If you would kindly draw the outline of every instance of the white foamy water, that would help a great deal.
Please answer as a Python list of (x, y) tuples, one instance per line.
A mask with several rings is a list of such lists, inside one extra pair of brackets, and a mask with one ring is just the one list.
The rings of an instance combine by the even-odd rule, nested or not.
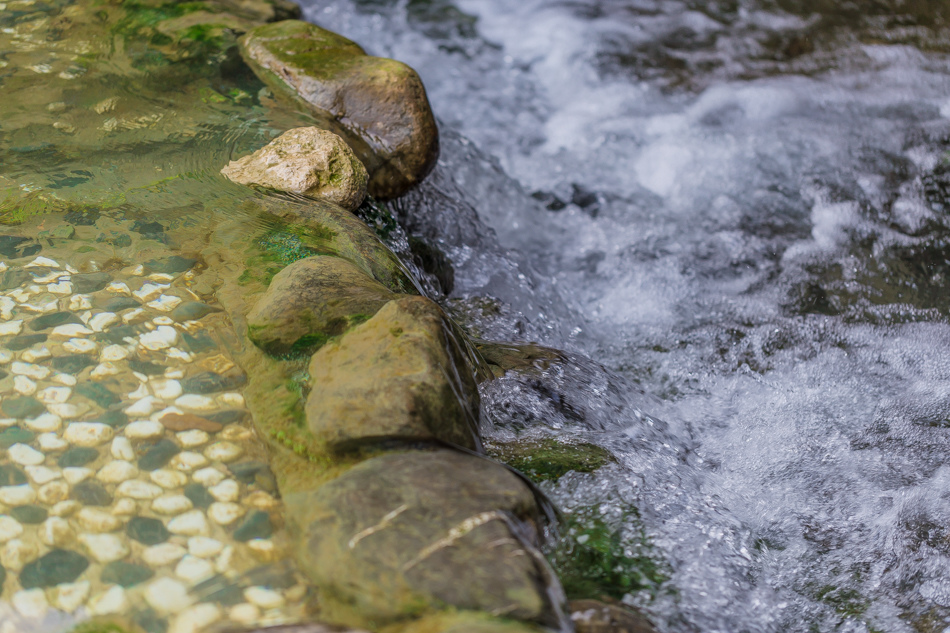
[[(608, 369), (579, 360), (570, 372), (548, 375), (543, 390), (507, 377), (486, 390), (486, 410), (496, 433), (511, 433), (513, 424), (594, 439), (623, 456), (623, 464), (590, 477), (569, 475), (548, 490), (561, 506), (637, 506), (650, 538), (671, 567), (670, 593), (631, 597), (666, 631), (942, 631), (950, 626), (950, 367), (948, 205), (949, 180), (943, 170), (950, 153), (950, 81), (946, 56), (915, 47), (910, 27), (871, 37), (867, 28), (816, 31), (821, 18), (781, 14), (763, 4), (580, 0), (576, 2), (469, 0), (396, 3), (336, 0), (310, 4), (308, 18), (419, 69), (443, 126), (445, 151), (433, 183), (447, 198), (429, 198), (433, 220), (415, 218), (417, 227), (438, 240), (456, 264), (456, 297), (492, 294), (508, 304), (489, 335), (534, 339), (582, 354)], [(497, 241), (464, 212), (470, 207), (494, 231)]]

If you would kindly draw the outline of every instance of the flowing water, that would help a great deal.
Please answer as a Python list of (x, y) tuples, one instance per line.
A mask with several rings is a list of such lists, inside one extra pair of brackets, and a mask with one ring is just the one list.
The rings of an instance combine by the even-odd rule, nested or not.
[(620, 456), (620, 462), (589, 475), (570, 474), (544, 488), (568, 513), (594, 513), (618, 529), (626, 560), (650, 558), (653, 571), (622, 599), (644, 609), (664, 631), (942, 631), (950, 627), (950, 436), (950, 294), (946, 289), (950, 266), (950, 92), (946, 2), (805, 2), (613, 0), (540, 1), (460, 0), (332, 0), (304, 3), (308, 18), (363, 43), (371, 53), (400, 58), (420, 70), (443, 128), (443, 155), (436, 173), (421, 190), (396, 206), (410, 231), (437, 241), (456, 266), (452, 308), (487, 338), (536, 341), (571, 351), (571, 360), (524, 377), (509, 375), (484, 387), (485, 420), (493, 440), (551, 435), (595, 442)]

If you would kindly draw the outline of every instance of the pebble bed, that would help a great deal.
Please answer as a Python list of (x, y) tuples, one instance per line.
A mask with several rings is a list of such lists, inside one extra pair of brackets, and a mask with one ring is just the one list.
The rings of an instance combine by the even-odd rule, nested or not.
[(307, 588), (289, 562), (276, 487), (254, 433), (240, 390), (245, 378), (210, 334), (226, 317), (188, 288), (195, 277), (195, 260), (175, 255), (112, 271), (83, 273), (42, 255), (0, 263), (0, 582), (0, 633), (50, 630), (97, 615), (122, 614), (150, 633), (196, 633), (221, 627), (242, 628), (302, 621)]

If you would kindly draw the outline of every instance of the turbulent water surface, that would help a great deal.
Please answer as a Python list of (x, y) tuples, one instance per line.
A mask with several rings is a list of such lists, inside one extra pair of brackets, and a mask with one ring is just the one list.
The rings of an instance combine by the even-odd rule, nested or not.
[(628, 530), (664, 571), (623, 600), (641, 606), (667, 631), (943, 631), (950, 623), (950, 469), (950, 373), (947, 276), (950, 271), (950, 84), (946, 3), (603, 0), (330, 1), (306, 3), (307, 18), (362, 42), (370, 52), (402, 59), (420, 70), (443, 128), (443, 154), (437, 174), (399, 207), (411, 231), (437, 239), (456, 265), (451, 305), (472, 318), (487, 339), (534, 340), (573, 351), (574, 361), (531, 379), (506, 378), (485, 388), (485, 415), (492, 437), (553, 434), (591, 439), (622, 456), (622, 463), (589, 475), (568, 475), (546, 489), (563, 509), (591, 508)]

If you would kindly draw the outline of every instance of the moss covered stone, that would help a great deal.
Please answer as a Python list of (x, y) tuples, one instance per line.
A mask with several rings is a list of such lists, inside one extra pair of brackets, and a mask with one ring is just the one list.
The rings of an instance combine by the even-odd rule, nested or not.
[(518, 442), (495, 443), (487, 447), (490, 454), (523, 473), (535, 482), (555, 480), (572, 471), (583, 473), (592, 472), (616, 460), (610, 452), (603, 448), (589, 443), (574, 443), (562, 442), (552, 438), (545, 438)]
[(464, 356), (463, 349), (440, 308), (434, 302), (422, 297), (409, 297), (389, 302), (372, 318), (323, 348), (313, 356), (310, 365), (312, 388), (307, 404), (307, 422), (311, 432), (332, 450), (343, 451), (388, 440), (435, 440), (449, 442), (474, 450), (481, 448), (478, 432), (479, 399), (476, 382)]
[(424, 178), (435, 165), (439, 153), (438, 130), (421, 80), (413, 69), (397, 61), (369, 56), (354, 42), (314, 25), (290, 20), (253, 29), (240, 39), (241, 54), (255, 72), (277, 95), (305, 105), (311, 112), (347, 140), (370, 173), (369, 192), (376, 197), (392, 198), (400, 195)]

